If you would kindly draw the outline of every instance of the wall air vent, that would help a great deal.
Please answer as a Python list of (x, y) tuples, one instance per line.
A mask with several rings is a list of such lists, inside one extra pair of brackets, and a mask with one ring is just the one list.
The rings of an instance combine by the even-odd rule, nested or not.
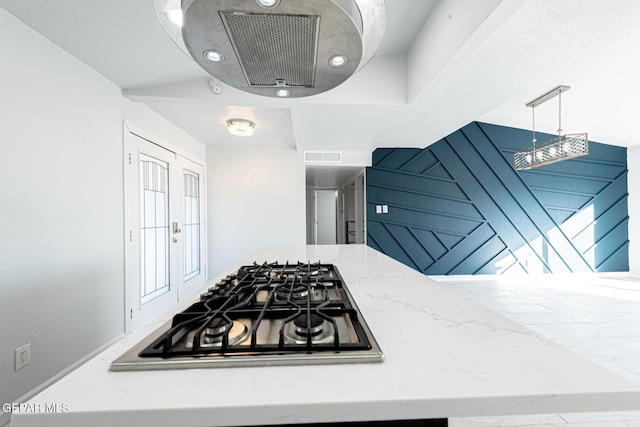
[(304, 159), (305, 163), (330, 163), (334, 164), (342, 162), (342, 153), (337, 151), (333, 152), (323, 151), (304, 151)]

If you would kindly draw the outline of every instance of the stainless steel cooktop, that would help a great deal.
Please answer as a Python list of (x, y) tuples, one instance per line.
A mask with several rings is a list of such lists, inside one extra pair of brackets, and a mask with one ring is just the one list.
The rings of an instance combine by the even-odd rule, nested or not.
[(383, 361), (383, 354), (354, 301), (336, 266), (322, 263), (266, 263), (241, 266), (236, 274), (230, 275), (203, 293), (200, 299), (117, 359), (111, 365), (112, 371), (216, 367), (378, 362)]

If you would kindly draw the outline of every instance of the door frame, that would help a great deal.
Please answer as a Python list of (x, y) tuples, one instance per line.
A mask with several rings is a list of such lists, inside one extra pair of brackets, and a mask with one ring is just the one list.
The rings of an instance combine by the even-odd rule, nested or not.
[[(130, 134), (134, 135), (173, 153), (177, 156), (202, 167), (202, 195), (201, 199), (202, 207), (202, 234), (201, 245), (203, 261), (202, 265), (204, 281), (206, 284), (208, 273), (207, 262), (208, 258), (207, 231), (207, 202), (206, 198), (207, 190), (206, 164), (205, 160), (196, 158), (189, 153), (126, 120), (123, 120), (123, 140), (122, 144), (123, 174), (123, 233), (124, 255), (124, 312), (124, 331), (126, 335), (133, 331), (133, 323), (130, 312), (132, 305), (140, 302), (132, 301), (131, 286), (139, 286), (139, 282), (133, 283), (130, 275), (132, 268), (132, 252), (130, 242), (132, 226), (131, 215), (132, 208), (128, 196), (128, 185), (133, 178), (131, 171), (128, 166), (131, 160), (129, 150)], [(186, 289), (186, 293), (179, 288), (176, 290), (177, 298), (176, 304), (183, 303), (197, 293), (202, 286), (192, 286)], [(152, 317), (163, 312), (161, 310)]]

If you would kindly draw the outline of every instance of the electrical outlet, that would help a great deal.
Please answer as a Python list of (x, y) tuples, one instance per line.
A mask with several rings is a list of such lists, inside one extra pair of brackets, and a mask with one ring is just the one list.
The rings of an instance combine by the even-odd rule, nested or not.
[(15, 349), (15, 372), (30, 364), (31, 362), (31, 343), (24, 344), (25, 345)]

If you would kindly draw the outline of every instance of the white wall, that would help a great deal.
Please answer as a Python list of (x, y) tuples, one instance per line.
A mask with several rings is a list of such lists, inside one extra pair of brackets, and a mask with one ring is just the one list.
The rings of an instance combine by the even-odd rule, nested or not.
[[(640, 183), (640, 144), (627, 149), (628, 175), (628, 188), (629, 234), (630, 245), (629, 246), (629, 272), (640, 275), (640, 266), (638, 261), (640, 260), (640, 186), (638, 183)], [(636, 240), (635, 236), (639, 236)]]
[(208, 225), (208, 257), (209, 277), (212, 278), (234, 267), (263, 246), (305, 244), (306, 239), (305, 220), (305, 173), (302, 153), (287, 149), (276, 149), (249, 147), (207, 147)]
[[(147, 108), (124, 99), (119, 88), (20, 22), (0, 7), (0, 50), (2, 54), (0, 79), (0, 260), (0, 402), (12, 402), (57, 373), (121, 334), (124, 328), (123, 150), (123, 118), (198, 157), (204, 158), (204, 146)], [(32, 346), (32, 364), (14, 373), (14, 349), (29, 342)], [(7, 419), (6, 414), (0, 418), (0, 425)]]

